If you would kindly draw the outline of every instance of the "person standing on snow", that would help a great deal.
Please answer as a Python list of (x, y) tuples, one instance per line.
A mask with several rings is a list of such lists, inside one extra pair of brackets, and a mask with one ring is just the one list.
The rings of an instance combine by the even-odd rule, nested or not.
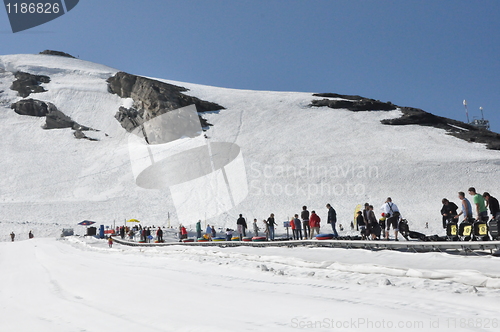
[(362, 240), (366, 240), (367, 230), (365, 219), (362, 211), (358, 211), (357, 213), (356, 222), (359, 228), (361, 236), (362, 236)]
[(302, 221), (297, 217), (299, 217), (298, 214), (295, 214), (294, 219), (292, 220), (294, 227), (293, 226), (294, 238), (297, 240), (302, 240)]
[(29, 239), (35, 238), (34, 237), (34, 236), (31, 230), (30, 229), (29, 235), (28, 233)]
[(266, 219), (265, 219), (261, 222), (263, 222), (265, 226), (265, 230), (266, 240), (269, 240), (269, 227), (268, 223)]
[(257, 237), (258, 237), (258, 233), (260, 229), (257, 224), (257, 219), (255, 218), (253, 222), (253, 226), (254, 236)]
[(309, 219), (310, 215), (308, 209), (307, 211), (307, 206), (303, 206), (302, 208), (301, 217), (303, 225), (304, 233), (304, 237), (306, 240), (309, 236), (311, 231), (310, 226)]
[(476, 220), (481, 221), (483, 221), (488, 218), (488, 213), (485, 200), (483, 196), (477, 193), (475, 188), (471, 186), (468, 190), (468, 191), (471, 196), (473, 196), (473, 201), (474, 205), (473, 206), (476, 213)]
[(274, 241), (275, 235), (275, 231), (274, 226), (277, 225), (275, 222), (274, 214), (272, 213), (271, 212), (269, 219), (268, 217), (267, 222), (269, 229), (269, 239), (272, 241)]
[(210, 225), (207, 225), (207, 227), (205, 233), (206, 236), (208, 240), (211, 240), (212, 238), (212, 229)]
[(489, 207), (491, 215), (492, 215), (492, 219), (494, 219), (500, 216), (500, 207), (499, 202), (496, 198), (491, 196), (488, 192), (485, 192), (483, 195), (486, 201), (486, 207)]
[(201, 238), (202, 236), (201, 220), (200, 220), (196, 223), (196, 227), (197, 239)]
[(158, 229), (156, 233), (157, 239), (159, 243), (163, 242), (163, 232), (161, 228), (162, 227), (158, 227)]
[(454, 218), (457, 214), (458, 206), (454, 203), (443, 197), (442, 202), (443, 206), (441, 210), (442, 220), (442, 225), (444, 229), (446, 229), (448, 220), (450, 219), (454, 219)]
[(13, 232), (11, 232), (10, 237), (11, 237), (11, 241), (14, 242), (15, 237), (15, 233)]
[(316, 233), (316, 235), (319, 235), (320, 226), (320, 222), (321, 220), (319, 216), (314, 212), (316, 211), (312, 211), (310, 217), (309, 221), (310, 229), (310, 239), (313, 239), (314, 233)]
[(391, 227), (391, 225), (394, 231), (395, 241), (398, 241), (398, 223), (401, 215), (399, 210), (396, 204), (393, 203), (391, 198), (389, 196), (386, 201), (382, 207), (380, 208), (382, 209), (384, 213), (384, 217), (386, 218), (386, 239), (389, 240), (389, 231)]
[(332, 229), (334, 237), (335, 238), (339, 237), (338, 236), (338, 234), (336, 230), (336, 226), (337, 218), (335, 209), (329, 203), (325, 206), (328, 210), (328, 214), (327, 223), (331, 224)]
[(459, 192), (457, 197), (461, 200), (462, 204), (462, 208), (461, 212), (457, 215), (456, 214), (455, 219), (459, 219), (459, 218), (462, 214), (464, 217), (463, 222), (467, 222), (472, 221), (473, 216), (472, 213), (472, 207), (469, 201), (465, 196), (465, 192)]
[(109, 248), (112, 248), (113, 242), (113, 240), (111, 236), (108, 238), (108, 244)]
[(241, 241), (242, 239), (242, 238), (246, 236), (247, 223), (246, 222), (245, 218), (242, 217), (242, 214), (239, 214), (239, 218), (237, 220), (237, 230)]

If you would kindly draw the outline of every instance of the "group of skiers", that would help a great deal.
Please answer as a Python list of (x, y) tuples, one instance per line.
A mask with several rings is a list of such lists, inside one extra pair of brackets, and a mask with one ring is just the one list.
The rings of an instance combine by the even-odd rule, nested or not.
[(495, 197), (491, 196), (488, 192), (484, 192), (482, 195), (476, 192), (475, 187), (470, 187), (468, 190), (469, 195), (472, 196), (472, 204), (466, 197), (465, 192), (459, 192), (458, 197), (461, 202), (461, 211), (458, 212), (459, 207), (454, 203), (445, 198), (442, 199), (443, 206), (441, 210), (442, 220), (442, 225), (446, 230), (447, 224), (454, 222), (458, 222), (460, 216), (463, 216), (463, 221), (467, 222), (471, 222), (475, 219), (479, 221), (488, 221), (488, 207), (491, 215), (491, 219), (500, 218), (500, 209), (499, 202)]

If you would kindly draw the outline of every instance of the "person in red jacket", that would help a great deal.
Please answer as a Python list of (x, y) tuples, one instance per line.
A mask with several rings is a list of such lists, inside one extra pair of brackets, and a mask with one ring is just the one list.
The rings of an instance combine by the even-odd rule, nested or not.
[(313, 239), (314, 234), (316, 231), (316, 235), (319, 235), (320, 226), (320, 222), (321, 220), (319, 216), (314, 212), (316, 211), (312, 211), (311, 214), (309, 221), (309, 223), (311, 230), (310, 234), (310, 238)]
[(187, 239), (188, 235), (186, 228), (183, 226), (181, 226), (181, 239)]

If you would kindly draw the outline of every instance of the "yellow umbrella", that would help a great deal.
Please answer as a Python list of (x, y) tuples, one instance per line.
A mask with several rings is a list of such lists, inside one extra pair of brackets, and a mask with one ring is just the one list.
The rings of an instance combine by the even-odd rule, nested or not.
[(126, 221), (129, 222), (135, 222), (139, 223), (140, 221), (136, 219), (130, 219)]

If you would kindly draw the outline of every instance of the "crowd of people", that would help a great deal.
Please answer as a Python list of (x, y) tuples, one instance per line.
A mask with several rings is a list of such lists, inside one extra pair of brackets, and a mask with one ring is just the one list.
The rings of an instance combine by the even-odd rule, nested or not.
[[(453, 202), (445, 198), (441, 199), (443, 206), (441, 210), (443, 229), (450, 223), (457, 223), (462, 216), (462, 222), (472, 222), (476, 220), (488, 221), (488, 207), (492, 217), (500, 219), (500, 208), (498, 200), (487, 192), (478, 195), (475, 188), (471, 187), (468, 192), (472, 198), (470, 202), (464, 192), (459, 192), (460, 207)], [(394, 235), (394, 240), (398, 241), (399, 223), (402, 219), (401, 213), (397, 205), (388, 197), (380, 209), (382, 213), (381, 218), (377, 219), (373, 205), (365, 203), (363, 209), (357, 212), (355, 219), (355, 226), (351, 221), (351, 229), (357, 228), (362, 239), (368, 240), (391, 239), (391, 229)], [(275, 241), (275, 229), (277, 225), (274, 214), (272, 212), (269, 217), (259, 222), (257, 218), (253, 219), (250, 230), (246, 220), (241, 213), (236, 222), (236, 231), (230, 228), (221, 231), (221, 235), (228, 241), (235, 239), (234, 235), (241, 240), (248, 235), (255, 237), (263, 236), (266, 240)], [(292, 240), (312, 239), (320, 234), (321, 224), (321, 219), (314, 209), (310, 213), (307, 206), (303, 206), (300, 214), (296, 214), (283, 226), (292, 228)], [(118, 227), (117, 232), (123, 240), (127, 234), (132, 241), (137, 234), (142, 242), (149, 242), (156, 237), (156, 242), (163, 242), (163, 230), (159, 226), (154, 234), (155, 226), (142, 228), (140, 224), (131, 228), (126, 226)], [(202, 239), (211, 240), (217, 237), (217, 232), (214, 225), (207, 225), (204, 233), (200, 219), (196, 224), (196, 239)], [(333, 238), (338, 238), (337, 225), (337, 213), (330, 203), (326, 204), (327, 214), (326, 223), (330, 225)], [(188, 230), (181, 224), (179, 228), (178, 236), (180, 241), (188, 238)], [(12, 242), (16, 234), (11, 233)], [(29, 238), (34, 237), (30, 231)], [(343, 230), (341, 223), (338, 227)], [(108, 245), (112, 247), (112, 240)]]

